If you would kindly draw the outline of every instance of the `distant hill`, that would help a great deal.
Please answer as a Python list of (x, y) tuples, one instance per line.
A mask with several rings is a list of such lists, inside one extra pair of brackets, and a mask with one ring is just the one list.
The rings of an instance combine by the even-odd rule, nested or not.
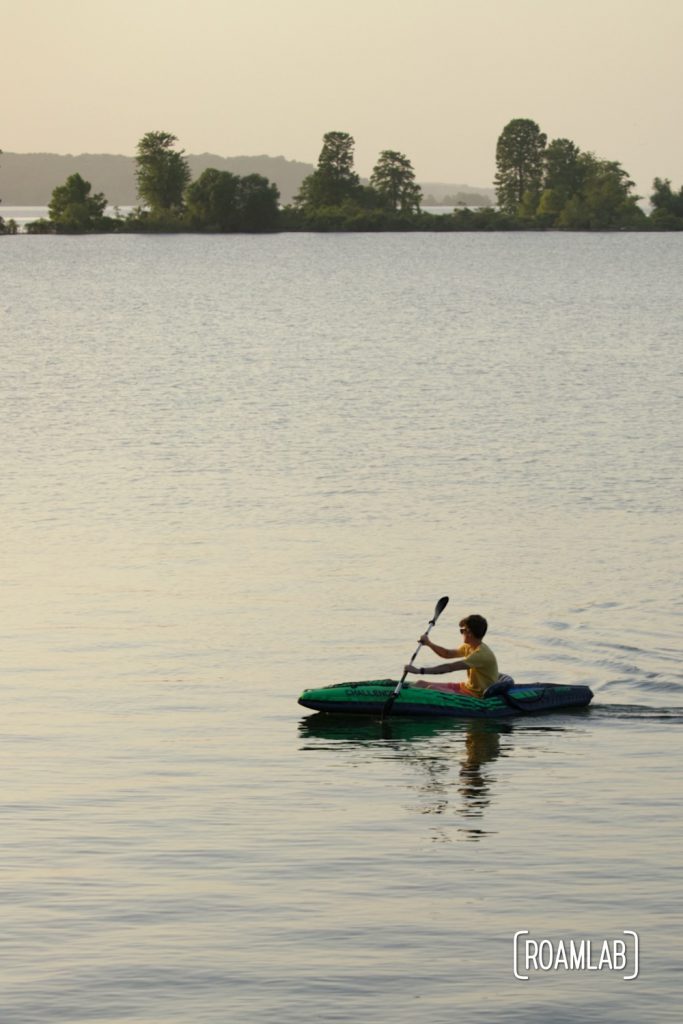
[[(92, 185), (93, 192), (102, 192), (113, 206), (132, 206), (138, 202), (135, 178), (135, 161), (133, 157), (103, 154), (60, 155), (47, 153), (21, 154), (5, 152), (0, 157), (0, 197), (6, 206), (44, 206), (49, 203), (53, 189), (64, 182), (69, 175), (78, 173)], [(288, 203), (297, 192), (303, 178), (315, 169), (312, 164), (288, 160), (283, 157), (253, 156), (224, 157), (206, 153), (199, 155), (186, 155), (194, 179), (209, 167), (229, 171), (242, 176), (252, 173), (259, 173), (278, 185), (283, 203)]]
[[(78, 173), (92, 185), (93, 192), (102, 192), (113, 206), (133, 206), (138, 202), (135, 179), (135, 159), (130, 156), (103, 154), (62, 155), (47, 153), (20, 154), (5, 152), (0, 157), (0, 198), (6, 206), (47, 206), (54, 188), (63, 183), (70, 174)], [(267, 155), (226, 157), (206, 153), (186, 156), (194, 179), (209, 167), (228, 171), (242, 176), (252, 173), (259, 173), (278, 185), (283, 205), (291, 202), (304, 178), (315, 169), (312, 164)], [(421, 185), (425, 197), (433, 198), (438, 205), (445, 197), (451, 198), (459, 193), (485, 195), (494, 201), (494, 189), (464, 185), (426, 182)]]

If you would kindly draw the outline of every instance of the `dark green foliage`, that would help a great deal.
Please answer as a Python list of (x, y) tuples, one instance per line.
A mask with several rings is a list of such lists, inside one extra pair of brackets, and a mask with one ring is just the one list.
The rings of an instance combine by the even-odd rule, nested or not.
[(313, 210), (297, 207), (286, 207), (281, 213), (281, 229), (287, 231), (341, 232), (358, 231), (369, 232), (431, 230), (420, 217), (436, 222), (444, 219), (437, 216), (427, 215), (412, 215), (377, 207), (361, 206), (352, 201), (338, 206), (320, 208)]
[(190, 171), (183, 151), (176, 151), (174, 147), (177, 141), (177, 137), (169, 133), (159, 131), (147, 133), (137, 144), (136, 171), (137, 187), (139, 197), (149, 208), (152, 215), (165, 215), (169, 212), (178, 212), (182, 210), (184, 192), (190, 181)]
[(500, 209), (509, 214), (515, 215), (521, 212), (524, 205), (525, 211), (536, 206), (542, 188), (544, 164), (544, 153), (547, 137), (539, 128), (535, 122), (529, 119), (514, 119), (507, 124), (497, 141), (496, 154), (497, 171), (494, 180)]
[(18, 227), (17, 223), (13, 218), (6, 221), (0, 216), (0, 235), (16, 235), (18, 232)]
[(672, 190), (670, 179), (655, 178), (653, 185), (653, 192), (650, 198), (653, 208), (650, 219), (652, 226), (658, 230), (683, 230), (683, 186), (677, 193)]
[(551, 190), (558, 194), (562, 194), (567, 198), (579, 191), (586, 175), (580, 161), (580, 149), (570, 140), (561, 138), (552, 140), (545, 149), (544, 156), (543, 188)]
[(236, 231), (238, 224), (237, 201), (238, 189), (240, 181), (239, 177), (229, 172), (209, 168), (202, 173), (199, 178), (186, 189), (187, 220), (189, 225), (195, 229), (222, 232)]
[(242, 177), (210, 168), (203, 172), (199, 179), (187, 188), (186, 195), (187, 212), (186, 223), (191, 230), (222, 232), (252, 232), (271, 231), (277, 229), (279, 217), (279, 193), (276, 186), (260, 175), (253, 174)]
[(501, 231), (518, 230), (522, 228), (528, 228), (529, 224), (524, 224), (505, 212), (488, 207), (476, 210), (465, 209), (455, 210), (449, 219), (453, 222), (450, 230), (463, 231)]
[(230, 172), (208, 168), (185, 190), (183, 209), (152, 211), (137, 207), (122, 225), (121, 230), (152, 232), (182, 232), (186, 231), (214, 233), (255, 232), (273, 231), (279, 229), (279, 194), (277, 186), (258, 174), (252, 174), (241, 177)]
[(590, 153), (581, 153), (578, 159), (581, 184), (575, 193), (569, 197), (558, 214), (555, 223), (557, 227), (574, 230), (591, 230), (632, 229), (645, 226), (645, 215), (638, 205), (638, 197), (630, 193), (634, 184), (618, 162), (601, 160)]
[(76, 173), (68, 177), (65, 184), (55, 188), (48, 208), (51, 222), (58, 233), (78, 233), (107, 230), (108, 225), (103, 213), (108, 202), (102, 193), (91, 194), (91, 184)]
[(56, 228), (53, 222), (45, 218), (41, 218), (35, 221), (25, 224), (25, 230), (27, 234), (35, 235), (52, 234), (56, 234)]
[(547, 226), (554, 226), (561, 211), (570, 198), (580, 193), (585, 180), (585, 169), (581, 162), (579, 148), (569, 139), (555, 139), (545, 148), (544, 157), (543, 189), (534, 214), (541, 224)]
[(337, 207), (347, 200), (356, 198), (360, 188), (360, 179), (353, 169), (353, 160), (354, 140), (349, 134), (342, 132), (327, 132), (323, 138), (323, 147), (320, 154), (316, 170), (305, 178), (294, 201), (297, 206), (311, 210), (327, 207)]
[(120, 224), (119, 230), (125, 233), (177, 233), (191, 230), (182, 211), (164, 210), (151, 211), (143, 207), (136, 207)]
[(360, 210), (386, 210), (387, 206), (382, 197), (372, 185), (362, 185), (361, 183), (353, 199), (347, 202)]
[(653, 192), (650, 198), (654, 209), (667, 211), (677, 217), (683, 217), (683, 186), (676, 194), (672, 189), (670, 179), (665, 179), (655, 178), (653, 185)]
[(638, 205), (638, 197), (632, 194), (633, 182), (618, 162), (599, 159), (591, 153), (581, 152), (574, 142), (563, 138), (554, 140), (546, 147), (546, 137), (534, 122), (526, 119), (517, 119), (508, 124), (498, 140), (496, 185), (501, 212), (515, 218), (515, 227), (556, 228), (571, 230), (589, 230), (642, 229), (647, 227), (645, 215)]
[(268, 179), (258, 174), (251, 174), (238, 179), (237, 198), (238, 230), (245, 232), (253, 232), (272, 231), (277, 228), (279, 220), (279, 192), (276, 185), (269, 182)]
[(285, 231), (344, 232), (360, 231), (367, 232), (398, 231), (442, 232), (512, 230), (526, 226), (510, 216), (490, 208), (474, 211), (466, 209), (443, 215), (433, 214), (422, 211), (418, 213), (404, 213), (383, 208), (363, 209), (352, 202), (340, 206), (323, 208), (313, 211), (289, 206), (282, 211), (280, 228)]
[[(646, 217), (633, 193), (633, 182), (618, 162), (599, 159), (591, 153), (583, 152), (569, 139), (556, 139), (546, 146), (546, 137), (532, 120), (518, 118), (507, 125), (497, 142), (499, 208), (457, 209), (450, 214), (436, 215), (420, 211), (421, 195), (410, 161), (398, 151), (382, 151), (368, 185), (363, 185), (353, 169), (353, 137), (343, 132), (326, 133), (317, 169), (305, 179), (294, 205), (279, 209), (279, 189), (260, 174), (240, 175), (208, 167), (192, 185), (182, 151), (175, 151), (176, 137), (164, 132), (150, 132), (138, 143), (138, 185), (146, 206), (137, 207), (128, 217), (105, 217), (106, 199), (102, 193), (91, 195), (91, 185), (75, 172), (53, 191), (49, 220), (41, 219), (25, 226), (27, 233), (86, 232), (224, 232), (299, 231), (343, 232), (416, 231), (443, 232), (559, 229), (576, 230), (683, 230), (683, 187), (675, 193), (668, 179), (655, 179), (651, 199), (654, 213)], [(15, 233), (17, 226), (0, 218), (0, 234)], [(464, 204), (483, 197), (463, 193), (456, 199)]]
[(280, 225), (286, 230), (343, 231), (415, 230), (421, 227), (413, 218), (420, 213), (421, 190), (417, 184), (411, 163), (403, 154), (388, 150), (382, 153), (375, 168), (369, 185), (362, 185), (358, 176), (353, 169), (353, 138), (346, 133), (330, 132), (324, 136), (322, 149), (316, 170), (304, 180), (293, 207), (286, 207)]
[(405, 155), (395, 151), (386, 150), (381, 153), (378, 161), (373, 170), (370, 180), (371, 185), (380, 197), (383, 205), (392, 210), (407, 213), (419, 212), (422, 195), (421, 187), (415, 182), (415, 175), (411, 162)]

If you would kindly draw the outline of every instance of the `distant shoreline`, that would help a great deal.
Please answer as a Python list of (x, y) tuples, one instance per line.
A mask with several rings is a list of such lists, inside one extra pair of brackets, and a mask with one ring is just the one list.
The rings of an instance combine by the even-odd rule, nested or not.
[[(194, 230), (156, 231), (130, 229), (117, 231), (61, 232), (51, 231), (31, 233), (25, 230), (26, 226), (48, 215), (47, 207), (27, 207), (0, 208), (6, 224), (13, 219), (19, 229), (14, 233), (0, 234), (0, 238), (19, 237), (67, 237), (71, 238), (133, 235), (157, 237), (164, 236), (188, 236), (231, 237), (316, 234), (314, 235), (339, 235), (362, 234), (371, 235), (394, 234), (539, 234), (548, 235), (606, 234), (610, 235), (627, 234), (683, 234), (676, 229), (651, 226), (646, 220), (642, 227), (563, 229), (551, 227), (470, 227), (451, 225), (403, 227), (376, 229), (359, 227), (352, 229), (335, 228), (325, 229), (305, 228), (296, 229), (287, 227), (261, 232), (218, 232)], [(441, 212), (423, 211), (435, 218), (446, 218), (453, 213), (452, 208), (441, 208)]]
[[(79, 173), (91, 183), (93, 192), (103, 192), (111, 206), (134, 206), (138, 201), (135, 179), (135, 157), (111, 154), (95, 154), (65, 155), (50, 153), (35, 153), (27, 154), (3, 152), (0, 158), (0, 215), (6, 218), (5, 207), (46, 206), (55, 187), (62, 184), (71, 173)], [(194, 178), (210, 167), (242, 175), (253, 173), (261, 174), (277, 185), (283, 205), (292, 202), (304, 178), (315, 170), (313, 164), (289, 159), (282, 156), (272, 157), (266, 155), (227, 157), (206, 153), (185, 156)], [(488, 186), (472, 186), (460, 183), (422, 182), (423, 194), (440, 202), (447, 196), (455, 196), (461, 193), (484, 196), (495, 202), (494, 189)]]

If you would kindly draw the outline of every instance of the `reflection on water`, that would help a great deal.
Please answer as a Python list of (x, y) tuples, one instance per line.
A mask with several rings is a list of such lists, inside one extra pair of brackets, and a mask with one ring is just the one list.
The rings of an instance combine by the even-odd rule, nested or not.
[[(457, 837), (477, 841), (490, 833), (483, 827), (485, 811), (491, 800), (491, 789), (496, 777), (483, 767), (501, 756), (501, 734), (512, 737), (513, 728), (509, 724), (478, 721), (461, 724), (457, 744), (452, 744), (447, 748), (435, 749), (433, 756), (414, 760), (424, 776), (419, 786), (419, 813), (446, 816), (450, 810), (458, 820)], [(432, 840), (449, 841), (453, 838), (450, 830), (439, 823), (432, 826)], [(513, 747), (509, 744), (507, 750), (508, 755)], [(453, 774), (457, 765), (457, 775)]]
[[(490, 801), (490, 787), (491, 777), (482, 771), (482, 766), (497, 759), (500, 754), (500, 728), (490, 729), (475, 727), (469, 729), (465, 741), (465, 756), (461, 762), (459, 791), (463, 798), (462, 815), (469, 818), (481, 818)], [(470, 838), (478, 838), (482, 833), (480, 829), (468, 828), (466, 831)], [(488, 723), (477, 723), (477, 725), (485, 725)]]
[[(418, 794), (417, 812), (424, 815), (445, 815), (451, 810), (458, 819), (458, 837), (476, 841), (489, 833), (482, 827), (485, 811), (491, 800), (495, 777), (484, 767), (501, 756), (501, 736), (507, 737), (505, 756), (512, 754), (514, 726), (509, 723), (488, 721), (420, 720), (395, 719), (384, 721), (318, 714), (300, 720), (299, 731), (302, 738), (331, 741), (333, 743), (304, 745), (303, 750), (333, 749), (335, 744), (341, 745), (343, 752), (357, 751), (368, 763), (378, 756), (392, 756), (409, 764), (417, 771), (418, 781), (409, 783), (409, 788)], [(453, 839), (449, 831), (435, 825), (433, 839)]]
[(317, 713), (299, 720), (299, 735), (303, 742), (300, 749), (305, 753), (331, 753), (347, 765), (371, 773), (378, 760), (394, 760), (410, 769), (407, 774), (396, 773), (397, 783), (402, 783), (413, 798), (408, 807), (412, 813), (435, 818), (429, 829), (431, 840), (439, 842), (476, 841), (497, 833), (497, 829), (485, 828), (487, 811), (494, 800), (498, 776), (492, 766), (499, 758), (514, 758), (519, 746), (524, 757), (528, 756), (529, 747), (557, 736), (570, 737), (577, 722), (588, 719), (591, 709), (569, 709), (552, 723), (533, 717), (515, 721), (397, 718), (382, 721), (367, 717)]
[[(343, 741), (352, 747), (366, 747), (373, 744), (384, 746), (387, 740), (392, 749), (397, 749), (399, 742), (409, 743), (441, 736), (449, 736), (462, 730), (468, 723), (446, 718), (417, 718), (395, 717), (382, 720), (368, 716), (352, 716), (326, 714), (321, 712), (304, 716), (299, 723), (299, 733), (302, 738), (328, 739), (335, 741)], [(303, 749), (320, 749), (320, 743), (312, 747)]]

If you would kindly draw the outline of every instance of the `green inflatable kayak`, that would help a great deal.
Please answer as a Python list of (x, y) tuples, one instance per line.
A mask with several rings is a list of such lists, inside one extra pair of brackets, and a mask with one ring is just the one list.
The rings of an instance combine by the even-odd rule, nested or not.
[[(391, 716), (415, 716), (452, 717), (464, 719), (497, 718), (552, 711), (573, 707), (586, 707), (594, 695), (587, 685), (535, 684), (499, 687), (499, 692), (481, 699), (459, 694), (426, 689), (405, 684), (391, 707)], [(298, 699), (299, 704), (314, 711), (347, 715), (381, 715), (386, 702), (398, 684), (396, 680), (382, 680), (340, 683), (320, 688), (306, 689)]]

